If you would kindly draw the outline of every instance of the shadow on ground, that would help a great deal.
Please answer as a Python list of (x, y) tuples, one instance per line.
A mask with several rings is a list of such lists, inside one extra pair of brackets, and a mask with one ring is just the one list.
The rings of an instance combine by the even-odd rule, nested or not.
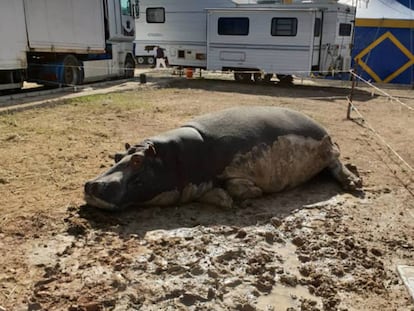
[(294, 189), (238, 204), (233, 209), (224, 209), (213, 206), (197, 203), (192, 203), (180, 206), (162, 207), (133, 207), (117, 212), (108, 212), (85, 205), (81, 206), (77, 209), (72, 209), (68, 218), (68, 232), (74, 235), (83, 234), (88, 228), (106, 232), (114, 232), (122, 238), (128, 239), (132, 234), (142, 237), (149, 231), (162, 229), (166, 230), (195, 227), (199, 225), (206, 226), (226, 226), (243, 227), (266, 223), (274, 217), (283, 219), (295, 210), (304, 208), (304, 206), (328, 200), (341, 193), (341, 189), (328, 174), (322, 173), (303, 185)]
[[(323, 87), (324, 81), (318, 81), (319, 85), (312, 85), (302, 84), (298, 81), (293, 83), (281, 83), (273, 80), (269, 83), (265, 84), (245, 83), (229, 80), (209, 78), (208, 79), (200, 78), (188, 79), (176, 77), (177, 78), (167, 77), (153, 77), (149, 76), (149, 81), (159, 83), (164, 87), (187, 89), (188, 88), (199, 89), (209, 91), (227, 92), (256, 95), (289, 97), (294, 98), (302, 98), (326, 101), (331, 101), (334, 99), (344, 99), (349, 96), (351, 91), (350, 87), (336, 86), (327, 85)], [(378, 97), (370, 92), (356, 88), (352, 99), (360, 101), (368, 101)]]

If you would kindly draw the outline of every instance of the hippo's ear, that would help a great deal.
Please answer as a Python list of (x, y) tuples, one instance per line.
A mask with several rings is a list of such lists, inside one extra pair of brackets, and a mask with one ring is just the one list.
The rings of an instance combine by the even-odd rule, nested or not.
[(125, 143), (125, 150), (126, 150), (130, 149), (131, 145), (129, 143)]
[(114, 159), (115, 163), (118, 163), (124, 156), (124, 154), (122, 153), (117, 153), (114, 155)]
[(153, 144), (148, 144), (146, 149), (144, 153), (146, 157), (154, 157), (156, 156), (156, 152), (155, 147)]

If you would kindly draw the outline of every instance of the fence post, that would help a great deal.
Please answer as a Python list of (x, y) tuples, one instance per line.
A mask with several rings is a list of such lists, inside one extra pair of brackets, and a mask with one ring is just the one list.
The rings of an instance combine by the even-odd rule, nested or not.
[(347, 119), (349, 120), (351, 119), (352, 105), (354, 93), (356, 80), (353, 69), (351, 69), (350, 72), (352, 77), (352, 81), (351, 92), (349, 96), (348, 97), (348, 104), (347, 115)]

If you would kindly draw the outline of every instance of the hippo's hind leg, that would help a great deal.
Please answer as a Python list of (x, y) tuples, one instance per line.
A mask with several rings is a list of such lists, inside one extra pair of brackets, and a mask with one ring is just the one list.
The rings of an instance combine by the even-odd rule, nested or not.
[(227, 191), (233, 199), (241, 200), (250, 199), (262, 196), (263, 192), (261, 188), (257, 187), (255, 183), (249, 179), (241, 178), (233, 178), (226, 180), (225, 186)]
[(340, 162), (340, 160), (336, 158), (329, 166), (329, 169), (336, 180), (339, 182), (343, 189), (348, 190), (358, 190), (362, 188), (362, 180), (348, 169), (344, 164)]

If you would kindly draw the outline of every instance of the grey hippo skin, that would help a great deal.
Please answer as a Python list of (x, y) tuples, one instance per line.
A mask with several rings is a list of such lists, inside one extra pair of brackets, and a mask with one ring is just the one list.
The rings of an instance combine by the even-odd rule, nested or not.
[(195, 201), (226, 207), (232, 206), (234, 200), (243, 200), (258, 197), (264, 194), (277, 192), (294, 187), (308, 180), (327, 167), (344, 189), (353, 190), (361, 186), (361, 180), (349, 171), (339, 160), (339, 152), (324, 128), (303, 114), (289, 109), (273, 107), (237, 107), (201, 116), (180, 127), (144, 140), (133, 146), (126, 145), (126, 151), (115, 156), (115, 165), (106, 172), (85, 184), (85, 199), (88, 204), (100, 208), (114, 210), (132, 205), (168, 205), (179, 204)]

